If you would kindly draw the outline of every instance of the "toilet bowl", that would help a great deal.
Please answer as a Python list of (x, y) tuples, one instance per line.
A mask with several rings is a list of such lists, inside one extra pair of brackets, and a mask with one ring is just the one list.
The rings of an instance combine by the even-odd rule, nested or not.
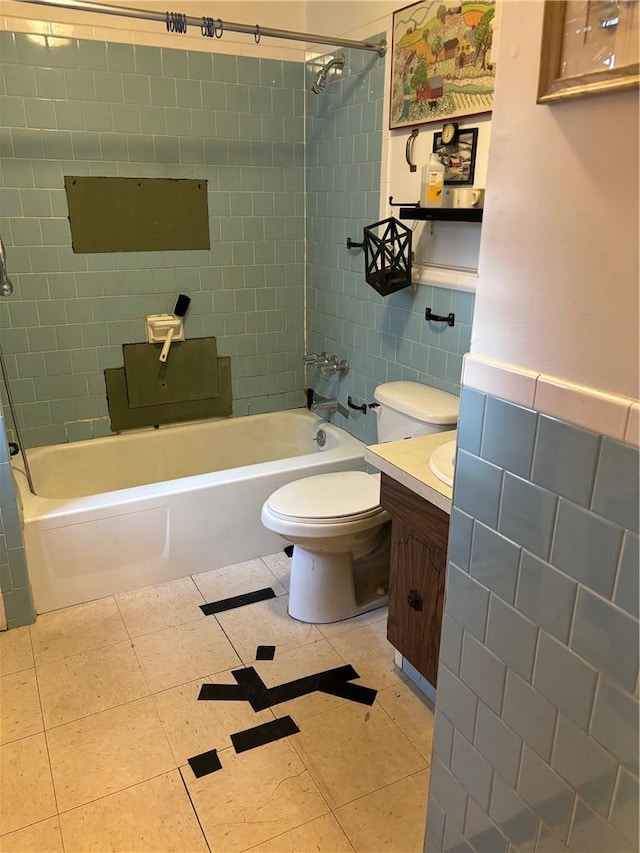
[[(390, 515), (379, 505), (380, 476), (359, 471), (344, 471), (305, 478), (285, 485), (271, 495), (262, 507), (261, 520), (266, 528), (277, 533), (294, 545), (290, 577), (289, 615), (303, 622), (326, 623), (346, 619), (387, 604), (388, 599), (390, 545)], [(382, 442), (418, 436), (453, 428), (457, 420), (459, 401), (454, 395), (416, 382), (400, 381), (382, 384), (375, 392), (378, 440)]]
[(290, 576), (289, 615), (303, 622), (325, 623), (345, 619), (386, 604), (388, 599), (389, 535), (389, 514), (379, 506), (379, 476), (358, 471), (344, 471), (311, 477), (289, 483), (272, 494), (262, 507), (261, 519), (264, 526), (281, 535), (294, 545)]

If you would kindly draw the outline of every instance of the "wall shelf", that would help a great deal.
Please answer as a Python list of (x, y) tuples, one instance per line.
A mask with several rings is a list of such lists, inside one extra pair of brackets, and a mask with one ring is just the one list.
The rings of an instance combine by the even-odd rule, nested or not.
[(399, 219), (435, 221), (470, 222), (478, 223), (482, 222), (483, 211), (482, 208), (434, 208), (412, 207), (400, 207), (399, 214)]

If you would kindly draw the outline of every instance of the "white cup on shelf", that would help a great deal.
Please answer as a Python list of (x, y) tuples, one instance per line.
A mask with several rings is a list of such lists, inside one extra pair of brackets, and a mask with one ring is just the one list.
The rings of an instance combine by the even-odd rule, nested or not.
[(454, 192), (454, 202), (453, 206), (457, 208), (482, 208), (484, 200), (484, 189), (478, 188), (466, 188), (456, 188)]

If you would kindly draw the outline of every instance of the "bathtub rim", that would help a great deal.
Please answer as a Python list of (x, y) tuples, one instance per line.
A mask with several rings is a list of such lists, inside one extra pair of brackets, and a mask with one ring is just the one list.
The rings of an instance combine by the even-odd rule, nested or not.
[[(62, 521), (72, 516), (80, 516), (87, 513), (109, 513), (115, 507), (124, 507), (135, 504), (141, 499), (166, 499), (169, 495), (204, 491), (210, 486), (253, 479), (257, 473), (266, 475), (278, 473), (285, 461), (287, 470), (301, 470), (320, 461), (320, 457), (336, 459), (345, 459), (361, 456), (364, 463), (364, 443), (341, 427), (323, 419), (303, 408), (297, 408), (274, 413), (259, 413), (265, 415), (292, 412), (308, 413), (313, 435), (320, 429), (335, 433), (339, 438), (338, 446), (325, 450), (320, 448), (310, 453), (225, 469), (107, 491), (91, 495), (69, 498), (47, 497), (32, 493), (29, 489), (21, 454), (13, 457), (11, 467), (14, 481), (17, 501), (24, 523), (35, 521), (50, 522), (54, 527), (56, 520)], [(226, 422), (230, 420), (217, 418), (204, 421), (198, 421), (164, 427), (164, 431), (185, 426), (201, 425), (211, 422)], [(123, 433), (73, 443), (89, 445), (97, 441), (115, 441), (129, 434)], [(68, 444), (38, 446), (32, 450), (53, 450), (64, 447)], [(156, 431), (152, 427), (134, 431), (138, 433), (148, 432), (152, 434)], [(16, 464), (19, 460), (21, 467)]]

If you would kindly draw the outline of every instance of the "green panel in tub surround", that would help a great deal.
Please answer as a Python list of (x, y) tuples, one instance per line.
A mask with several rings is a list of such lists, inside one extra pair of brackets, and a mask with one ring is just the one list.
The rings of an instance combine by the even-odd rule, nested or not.
[(219, 396), (219, 382), (216, 338), (210, 337), (172, 343), (166, 362), (159, 362), (162, 344), (130, 344), (122, 346), (129, 407), (134, 408), (172, 403), (190, 402)]
[(218, 358), (219, 393), (217, 397), (198, 400), (161, 404), (135, 408), (130, 407), (127, 394), (127, 385), (124, 368), (112, 368), (104, 371), (109, 409), (111, 430), (117, 432), (149, 426), (162, 425), (218, 417), (226, 417), (232, 414), (231, 358)]
[[(179, 292), (192, 297), (184, 328), (187, 339), (217, 336), (219, 355), (234, 358), (234, 414), (241, 415), (302, 405), (305, 253), (304, 208), (304, 64), (188, 51), (68, 39), (66, 48), (44, 36), (36, 44), (28, 34), (0, 31), (0, 113), (2, 117), (0, 191), (1, 228), (15, 293), (0, 305), (1, 340), (15, 381), (18, 414), (27, 447), (109, 434), (110, 428), (104, 392), (104, 370), (122, 365), (121, 345), (145, 341), (144, 315), (171, 312)], [(164, 251), (73, 253), (64, 175), (92, 178), (197, 180), (207, 183), (209, 248)], [(283, 368), (274, 374), (271, 356), (284, 356)]]
[(207, 180), (152, 178), (82, 177), (64, 176), (73, 250), (77, 253), (92, 253), (210, 249), (207, 198)]

